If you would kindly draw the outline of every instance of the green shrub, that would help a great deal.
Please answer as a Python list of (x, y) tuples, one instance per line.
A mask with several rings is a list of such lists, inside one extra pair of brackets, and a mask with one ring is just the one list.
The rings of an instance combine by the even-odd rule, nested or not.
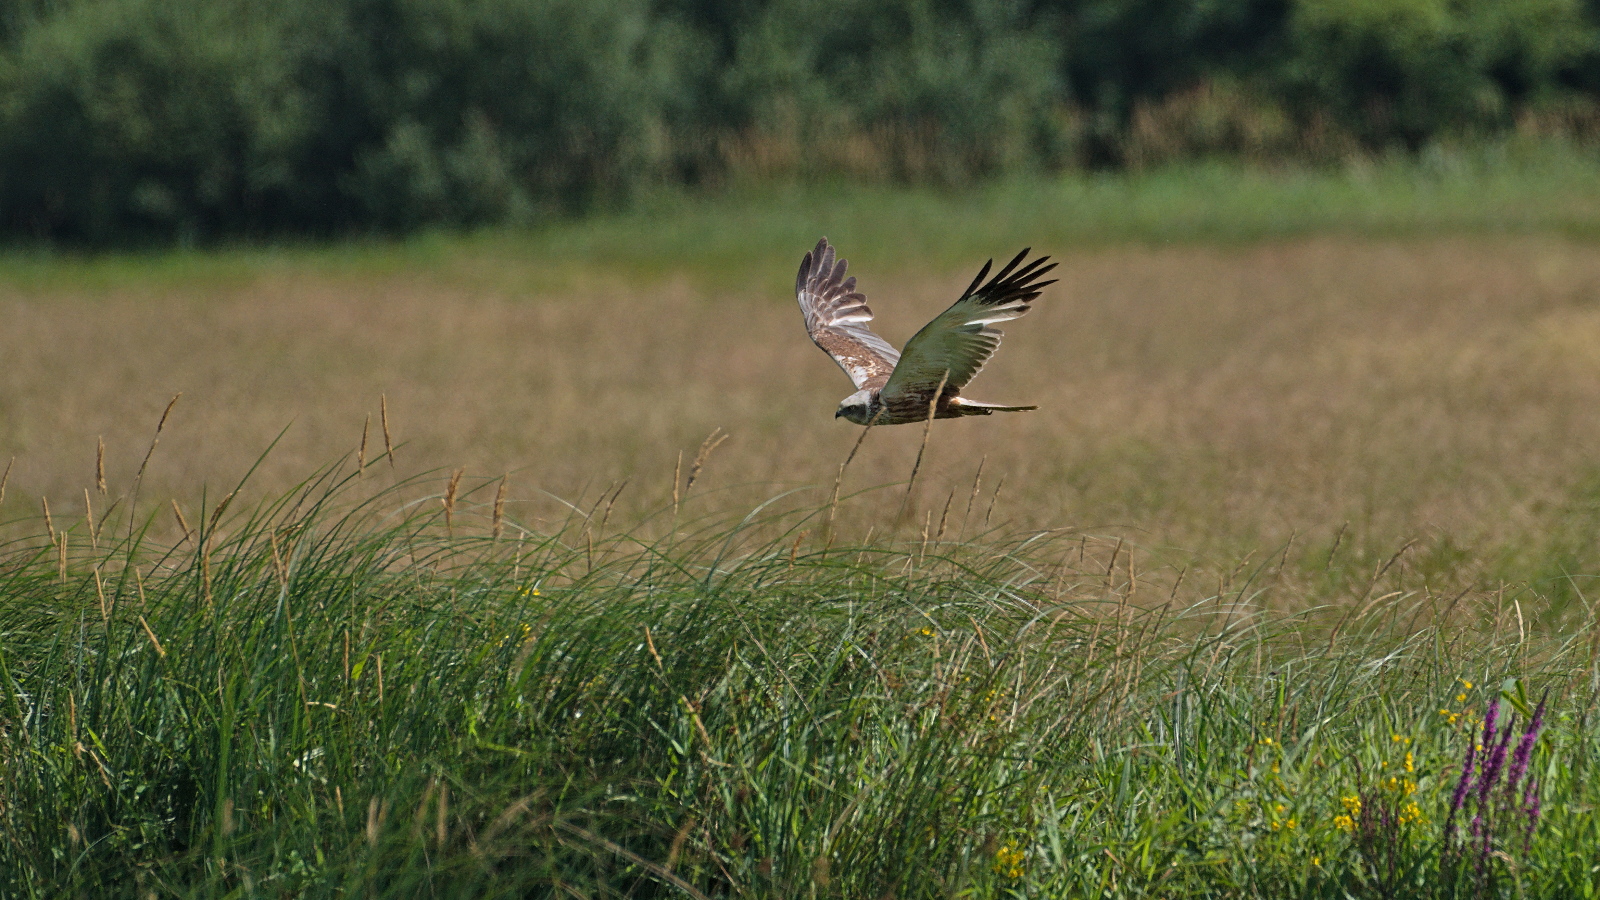
[(382, 0), (0, 0), (0, 233), (93, 244), (206, 239), (217, 236), (521, 222), (623, 203), (646, 187), (757, 178), (859, 177), (949, 184), (1015, 171), (1155, 164), (1210, 155), (1325, 160), (1512, 132), (1593, 141), (1600, 122), (1600, 5), (1591, 0), (998, 0)]
[(888, 4), (866, 0), (791, 0), (767, 4), (729, 35), (730, 57), (720, 83), (729, 128), (748, 139), (794, 145), (792, 165), (947, 181), (1026, 167), (1049, 159), (1059, 142), (1059, 48), (1044, 29), (1032, 27), (1023, 4), (1012, 0), (969, 0), (957, 3), (917, 0)]
[(521, 2), (517, 0), (356, 0), (319, 7), (297, 0), (258, 4), (201, 0), (101, 0), (77, 4), (27, 30), (0, 62), (0, 216), (11, 231), (94, 241), (181, 237), (289, 228), (313, 230), (361, 225), (390, 228), (528, 217), (539, 204), (572, 207), (620, 195), (661, 172), (668, 145), (659, 111), (672, 88), (673, 30), (652, 30), (643, 0)]
[(374, 139), (355, 146), (348, 186), (368, 221), (395, 228), (435, 221), (462, 222), (528, 218), (541, 204), (573, 209), (625, 196), (641, 184), (664, 176), (671, 151), (663, 112), (677, 87), (676, 58), (684, 36), (673, 28), (654, 28), (645, 0), (546, 0), (532, 3), (521, 0), (379, 0), (350, 4), (352, 35), (382, 35), (381, 40), (351, 40), (355, 52), (344, 64), (342, 80), (359, 86), (349, 117), (366, 116)]
[(1303, 113), (1326, 112), (1372, 146), (1399, 142), (1414, 148), (1443, 133), (1489, 131), (1510, 124), (1514, 104), (1534, 94), (1555, 90), (1559, 74), (1577, 67), (1596, 39), (1593, 24), (1586, 21), (1580, 0), (1300, 0), (1292, 15), (1292, 52), (1283, 72), (1284, 90), (1298, 100)]
[(319, 126), (315, 99), (299, 83), (306, 47), (316, 40), (310, 15), (284, 15), (301, 4), (280, 3), (267, 13), (248, 2), (196, 0), (107, 0), (80, 4), (25, 32), (0, 62), (0, 211), (8, 228), (94, 239), (120, 238), (147, 231), (167, 236), (188, 236), (270, 220), (303, 199), (299, 180), (304, 149)]

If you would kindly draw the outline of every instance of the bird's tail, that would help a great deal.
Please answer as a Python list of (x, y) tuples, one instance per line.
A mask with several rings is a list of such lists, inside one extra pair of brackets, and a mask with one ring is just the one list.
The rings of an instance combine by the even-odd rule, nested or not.
[(959, 397), (951, 399), (948, 408), (959, 416), (988, 415), (994, 412), (1017, 412), (1035, 410), (1039, 408), (1035, 405), (1017, 406), (979, 402)]

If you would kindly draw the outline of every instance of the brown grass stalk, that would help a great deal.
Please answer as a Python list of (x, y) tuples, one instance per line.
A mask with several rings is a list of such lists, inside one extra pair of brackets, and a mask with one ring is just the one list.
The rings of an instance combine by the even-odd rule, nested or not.
[(858, 453), (868, 434), (877, 422), (882, 413), (881, 408), (866, 424), (845, 459), (839, 467), (834, 483), (828, 506), (825, 547), (831, 547), (833, 539), (833, 528), (843, 479), (846, 471)]
[(384, 440), (385, 454), (393, 471), (394, 459), (393, 445), (388, 417), (386, 395), (380, 393), (380, 422)]
[(181, 532), (183, 539), (192, 543), (194, 540), (193, 532), (186, 520), (175, 498), (169, 501), (176, 522)]
[(128, 535), (131, 540), (137, 517), (137, 507), (139, 494), (143, 483), (143, 479), (150, 460), (160, 440), (162, 432), (175, 405), (182, 396), (180, 391), (170, 399), (159, 420), (146, 453), (143, 458), (135, 476), (129, 510)]
[(984, 527), (988, 529), (997, 502), (1006, 481), (1006, 476), (1002, 475), (993, 493), (984, 518)]
[(722, 432), (722, 428), (718, 427), (711, 432), (703, 442), (694, 458), (690, 468), (684, 490), (685, 495), (691, 490), (701, 471), (713, 452), (730, 436)]
[(94, 516), (91, 498), (89, 489), (84, 488), (85, 510), (85, 522), (87, 531), (90, 537), (92, 550), (98, 552), (98, 532)]
[(935, 538), (935, 543), (939, 543), (943, 541), (948, 517), (954, 496), (954, 490), (953, 487), (947, 496), (947, 500), (941, 513)]
[(103, 625), (109, 625), (112, 614), (112, 610), (108, 602), (100, 572), (100, 568), (97, 564), (92, 571), (98, 605), (102, 616)]
[(983, 469), (987, 459), (986, 453), (979, 460), (974, 477), (972, 489), (968, 499), (957, 536), (958, 540), (964, 537), (966, 528), (972, 509), (973, 504), (980, 491)]
[(611, 494), (605, 505), (598, 531), (603, 535), (610, 518), (617, 499), (628, 485), (629, 481), (625, 478)]
[(232, 491), (215, 507), (207, 525), (207, 539), (210, 540), (220, 520), (237, 495), (237, 491)]
[(167, 653), (153, 630), (144, 617), (140, 615), (138, 620), (152, 646), (156, 651), (159, 657), (165, 658)]
[(937, 407), (938, 402), (948, 381), (949, 374), (948, 370), (942, 375), (937, 389), (930, 399), (921, 442), (907, 485), (906, 492), (902, 499), (899, 515), (904, 515), (909, 507), (912, 494), (929, 439)]
[(449, 481), (444, 495), (441, 501), (444, 511), (447, 534), (453, 536), (453, 514), (460, 482), (464, 474), (464, 468), (458, 468), (452, 475)]
[(674, 470), (672, 485), (672, 500), (674, 528), (677, 520), (680, 502), (680, 494), (681, 474), (683, 458), (682, 450), (677, 453), (677, 459)]
[(492, 540), (498, 541), (502, 534), (504, 513), (504, 506), (509, 475), (502, 476), (498, 486), (493, 506), (491, 529)]

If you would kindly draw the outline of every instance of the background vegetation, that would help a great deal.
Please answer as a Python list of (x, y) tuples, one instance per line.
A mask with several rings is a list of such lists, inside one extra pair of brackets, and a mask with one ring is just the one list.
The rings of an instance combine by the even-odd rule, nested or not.
[(1332, 161), (1517, 135), (1575, 141), (1592, 149), (1600, 118), (1600, 8), (1591, 0), (1075, 0), (721, 0), (5, 0), (0, 3), (0, 233), (19, 238), (99, 243), (203, 240), (221, 236), (407, 229), (434, 223), (536, 222), (565, 213), (615, 205), (664, 187), (836, 175), (929, 184), (963, 183), (995, 174), (1137, 167), (1218, 155), (1260, 161)]

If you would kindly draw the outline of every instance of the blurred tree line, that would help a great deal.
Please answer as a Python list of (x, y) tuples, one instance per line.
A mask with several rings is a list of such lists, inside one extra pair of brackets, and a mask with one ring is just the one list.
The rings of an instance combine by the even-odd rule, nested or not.
[(1149, 165), (1204, 156), (1323, 161), (1527, 131), (1593, 142), (1600, 133), (1600, 0), (0, 0), (0, 234), (86, 242), (205, 239), (213, 236), (404, 229), (431, 223), (519, 222), (621, 202), (649, 186), (832, 175), (956, 183), (1007, 172)]

